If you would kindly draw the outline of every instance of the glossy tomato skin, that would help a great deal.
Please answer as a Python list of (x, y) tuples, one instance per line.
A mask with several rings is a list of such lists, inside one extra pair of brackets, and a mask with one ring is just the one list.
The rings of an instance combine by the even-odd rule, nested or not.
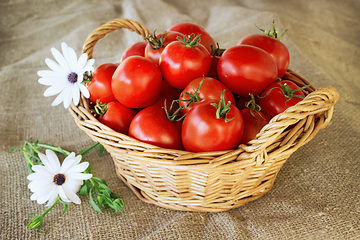
[(220, 56), (211, 56), (211, 61), (212, 59), (211, 66), (211, 67), (209, 72), (207, 76), (219, 80), (218, 74), (217, 71), (217, 65), (220, 58)]
[(122, 55), (120, 61), (121, 62), (127, 58), (131, 56), (140, 56), (144, 57), (145, 55), (145, 50), (147, 43), (148, 42), (138, 42), (130, 46), (126, 49), (125, 50)]
[(218, 103), (218, 101), (212, 100), (208, 100), (191, 109), (184, 119), (182, 130), (182, 139), (185, 150), (192, 152), (199, 152), (216, 151), (233, 149), (238, 147), (244, 131), (244, 123), (240, 112), (233, 103), (230, 106), (231, 110), (227, 114), (227, 119), (236, 118), (226, 123), (224, 119), (216, 119), (216, 108), (209, 103)]
[(277, 67), (272, 57), (265, 51), (256, 47), (248, 45), (240, 45), (231, 47), (224, 51), (218, 63), (217, 68), (219, 79), (224, 84), (234, 93), (241, 96), (248, 96), (251, 92), (254, 96), (258, 94), (270, 84), (276, 81), (277, 77)]
[(180, 33), (181, 32), (168, 31), (164, 33), (160, 33), (156, 35), (156, 36), (159, 40), (161, 36), (163, 40), (163, 46), (159, 48), (153, 50), (148, 42), (145, 48), (145, 57), (146, 57), (152, 60), (157, 64), (159, 64), (159, 62), (160, 56), (165, 47), (170, 43), (174, 41), (178, 41), (177, 38), (178, 37), (184, 37), (184, 34)]
[(194, 33), (196, 37), (196, 35), (201, 34), (201, 41), (200, 43), (207, 49), (209, 53), (211, 53), (211, 49), (210, 45), (214, 46), (215, 48), (216, 44), (214, 40), (211, 36), (204, 28), (197, 24), (186, 22), (182, 23), (179, 23), (172, 26), (167, 30), (170, 31), (176, 31), (182, 33), (186, 35), (192, 35), (190, 34)]
[(166, 80), (163, 80), (161, 86), (160, 97), (163, 97), (168, 98), (173, 100), (178, 99), (182, 91), (183, 90), (172, 87)]
[(273, 37), (268, 36), (264, 34), (249, 34), (241, 39), (237, 44), (238, 45), (242, 44), (255, 46), (260, 48), (264, 50), (270, 54), (273, 58), (277, 66), (278, 72), (278, 76), (276, 77), (280, 78), (285, 74), (288, 68), (290, 61), (290, 55), (288, 49), (284, 43), (283, 43), (279, 40)]
[(96, 103), (98, 99), (101, 103), (107, 103), (116, 100), (112, 92), (111, 88), (111, 84), (112, 76), (116, 69), (118, 65), (116, 64), (110, 63), (106, 63), (97, 67), (93, 73), (92, 79), (88, 86), (87, 87), (89, 91), (90, 95), (89, 99), (94, 103)]
[(261, 112), (257, 112), (253, 111), (254, 117), (251, 113), (249, 108), (245, 108), (240, 111), (242, 115), (244, 123), (244, 132), (241, 139), (240, 143), (242, 144), (246, 144), (251, 140), (255, 139), (257, 135), (264, 126), (269, 123), (270, 119), (265, 115)]
[[(256, 101), (261, 108), (262, 112), (271, 119), (278, 114), (283, 112), (289, 107), (294, 105), (303, 99), (298, 97), (293, 97), (291, 100), (287, 101), (288, 99), (283, 93), (280, 88), (279, 81), (275, 82), (267, 87), (259, 96)], [(281, 80), (280, 83), (285, 84), (289, 86), (291, 90), (295, 90), (299, 88), (296, 84), (291, 81), (287, 80)], [(305, 96), (304, 91), (300, 90), (293, 93), (297, 95)]]
[[(185, 108), (181, 111), (184, 115), (192, 109), (195, 106), (207, 100), (213, 99), (219, 101), (221, 96), (222, 91), (225, 89), (224, 99), (225, 99), (226, 104), (229, 100), (232, 104), (236, 103), (233, 95), (229, 89), (223, 84), (219, 81), (213, 78), (209, 77), (201, 77), (193, 80), (187, 85), (180, 95), (179, 100), (179, 105)], [(197, 93), (200, 98), (198, 102), (194, 102), (187, 106), (188, 104), (187, 100), (191, 99), (185, 92), (190, 94), (194, 94), (194, 89), (196, 90), (201, 81), (203, 81)]]
[(139, 56), (132, 56), (127, 58), (122, 62), (120, 64), (116, 70), (112, 78), (112, 82), (111, 86), (113, 94), (118, 101), (127, 107), (132, 108), (143, 108), (152, 104), (159, 97), (162, 80), (162, 76), (159, 68), (154, 62), (147, 58)]
[(209, 52), (200, 44), (194, 47), (187, 47), (183, 43), (178, 41), (174, 41), (169, 44), (163, 51), (160, 57), (159, 66), (164, 78), (172, 87), (180, 89), (184, 89), (189, 82), (198, 77), (205, 76), (207, 75), (210, 69), (211, 65), (211, 56)]
[(98, 117), (99, 122), (100, 122), (114, 130), (120, 133), (127, 134), (128, 134), (128, 130), (131, 122), (134, 116), (136, 115), (136, 111), (133, 109), (128, 108), (116, 101), (112, 101), (112, 102), (107, 103), (107, 110), (105, 114)]
[(152, 144), (159, 147), (173, 149), (183, 150), (183, 147), (181, 137), (181, 127), (182, 123), (181, 121), (173, 122), (169, 121), (166, 116), (164, 109), (160, 106), (155, 104), (140, 111), (133, 119), (130, 125), (129, 130), (129, 136), (146, 143)]

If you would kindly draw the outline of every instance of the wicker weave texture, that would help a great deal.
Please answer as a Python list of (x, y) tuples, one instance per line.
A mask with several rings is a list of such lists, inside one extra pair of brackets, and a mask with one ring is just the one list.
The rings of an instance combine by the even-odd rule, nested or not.
[[(206, 212), (219, 212), (235, 208), (261, 197), (272, 188), (277, 174), (282, 166), (293, 152), (313, 138), (319, 130), (326, 127), (332, 118), (334, 106), (339, 97), (337, 90), (331, 87), (324, 87), (317, 90), (312, 86), (306, 89), (309, 94), (301, 102), (275, 117), (261, 130), (256, 139), (251, 141), (246, 145), (240, 145), (238, 149), (225, 151), (196, 153), (169, 149), (165, 149), (141, 142), (126, 135), (118, 133), (102, 124), (90, 113), (88, 100), (82, 97), (79, 106), (71, 105), (70, 112), (74, 118), (77, 125), (96, 142), (100, 142), (112, 156), (117, 174), (124, 182), (142, 201), (163, 207), (176, 210)], [(135, 32), (144, 37), (150, 32), (139, 23), (129, 19), (116, 19), (100, 26), (91, 33), (86, 40), (83, 49), (91, 58), (95, 44), (108, 33), (124, 28)], [(289, 69), (283, 78), (293, 81), (301, 87), (309, 84), (306, 80)]]

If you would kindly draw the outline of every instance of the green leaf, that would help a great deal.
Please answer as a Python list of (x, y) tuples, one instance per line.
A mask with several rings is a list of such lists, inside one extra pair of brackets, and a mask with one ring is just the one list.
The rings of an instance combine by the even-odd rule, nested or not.
[(81, 195), (85, 195), (89, 192), (90, 186), (88, 181), (86, 180), (82, 181), (84, 182), (80, 190), (79, 194)]
[(96, 181), (106, 185), (107, 187), (107, 185), (106, 181), (100, 178), (94, 177), (91, 178)]
[(13, 153), (18, 149), (21, 147), (15, 146), (17, 147), (13, 147), (9, 152), (9, 153)]
[(105, 149), (103, 145), (100, 144), (99, 147), (99, 156), (100, 158), (103, 154), (104, 150)]
[(97, 201), (100, 207), (100, 209), (103, 203), (103, 198), (101, 196), (97, 196)]
[(89, 201), (92, 206), (96, 211), (101, 213), (102, 212), (98, 205), (97, 205), (93, 199), (92, 194), (92, 190), (94, 187), (94, 186), (90, 189), (89, 194)]
[(119, 194), (112, 192), (111, 191), (110, 197), (115, 198), (113, 199), (119, 198)]

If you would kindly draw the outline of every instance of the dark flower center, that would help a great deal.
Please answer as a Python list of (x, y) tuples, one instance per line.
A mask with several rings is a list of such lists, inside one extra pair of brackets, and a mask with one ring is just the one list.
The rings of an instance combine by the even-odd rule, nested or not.
[(63, 183), (64, 185), (64, 183), (66, 179), (64, 174), (60, 174), (60, 173), (56, 175), (55, 174), (53, 181), (55, 184), (61, 186)]
[(75, 72), (71, 72), (68, 76), (68, 80), (70, 83), (74, 83), (77, 82), (78, 76)]

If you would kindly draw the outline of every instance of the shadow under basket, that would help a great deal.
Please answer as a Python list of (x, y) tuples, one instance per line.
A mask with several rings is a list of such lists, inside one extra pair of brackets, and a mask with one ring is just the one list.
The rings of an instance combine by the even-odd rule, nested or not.
[[(240, 145), (238, 149), (223, 151), (194, 153), (183, 151), (161, 148), (141, 142), (126, 135), (116, 132), (99, 122), (89, 111), (89, 101), (82, 96), (79, 106), (71, 105), (70, 112), (74, 118), (77, 125), (96, 142), (101, 143), (112, 156), (118, 177), (144, 202), (154, 204), (167, 209), (202, 212), (219, 212), (233, 209), (259, 198), (270, 190), (281, 167), (294, 151), (312, 139), (320, 129), (325, 128), (332, 118), (334, 106), (339, 97), (337, 90), (332, 87), (324, 87), (317, 89), (311, 86), (306, 89), (307, 95), (301, 102), (275, 117), (261, 130), (256, 139), (251, 141), (246, 145)], [(135, 32), (144, 37), (151, 32), (139, 23), (129, 19), (115, 19), (100, 26), (89, 35), (82, 50), (91, 58), (95, 44), (107, 34), (122, 28)], [(309, 84), (306, 80), (289, 69), (283, 78), (293, 81), (301, 87)]]

